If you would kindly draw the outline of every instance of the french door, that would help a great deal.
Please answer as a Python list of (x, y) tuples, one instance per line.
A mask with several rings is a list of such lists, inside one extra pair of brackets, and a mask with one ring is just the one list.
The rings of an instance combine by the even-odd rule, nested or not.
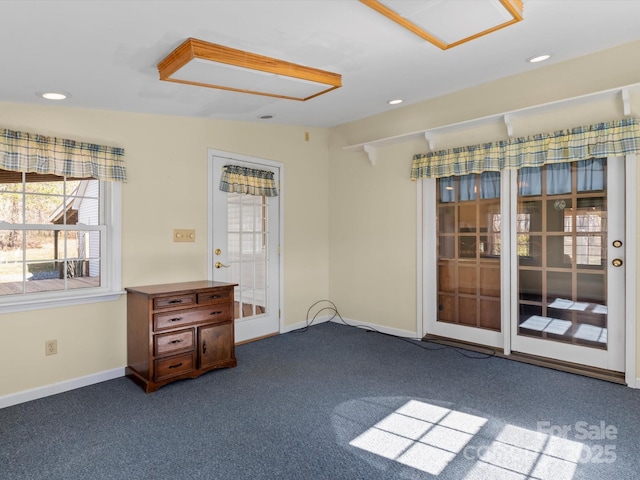
[[(624, 371), (625, 313), (625, 195), (624, 160), (621, 156), (579, 162), (528, 168), (515, 171), (491, 172), (424, 181), (424, 228), (425, 270), (435, 272), (435, 282), (429, 285), (425, 276), (425, 306), (432, 302), (432, 308), (425, 308), (425, 332), (518, 352), (617, 371)], [(427, 225), (437, 225), (433, 234), (428, 233)]]
[(518, 175), (515, 252), (519, 262), (512, 271), (517, 289), (517, 313), (512, 311), (511, 349), (616, 371), (624, 371), (625, 285), (625, 242), (624, 161), (620, 156), (544, 167), (541, 171), (520, 170)]
[(235, 341), (240, 343), (280, 332), (280, 257), (279, 253), (280, 223), (280, 196), (272, 197), (222, 192), (219, 187), (222, 170), (225, 165), (234, 165), (272, 171), (277, 184), (279, 179), (280, 167), (277, 163), (245, 156), (211, 150), (209, 162), (210, 221), (209, 244), (209, 279), (237, 284), (234, 293)]
[(486, 174), (423, 180), (424, 196), (423, 222), (424, 254), (425, 262), (423, 269), (426, 274), (424, 281), (426, 333), (442, 336), (499, 348), (503, 348), (502, 308), (503, 292), (501, 286), (501, 213), (505, 206), (500, 200), (500, 174), (495, 171)]

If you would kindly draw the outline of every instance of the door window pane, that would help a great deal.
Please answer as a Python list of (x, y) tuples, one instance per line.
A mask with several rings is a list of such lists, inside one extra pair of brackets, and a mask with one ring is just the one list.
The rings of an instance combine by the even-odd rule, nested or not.
[(227, 197), (228, 213), (228, 254), (230, 281), (239, 285), (235, 288), (235, 319), (241, 319), (267, 313), (268, 271), (268, 247), (267, 243), (268, 233), (268, 225), (266, 197), (233, 193), (229, 193)]
[(500, 303), (500, 282), (501, 226), (499, 193), (500, 187), (498, 172), (488, 172), (487, 174), (445, 178), (437, 180), (439, 196), (437, 207), (438, 273), (438, 321), (497, 331), (501, 330)]
[[(551, 165), (534, 169), (522, 169), (519, 176), (518, 216), (517, 220), (519, 268), (519, 335), (533, 336), (551, 340), (605, 349), (607, 333), (606, 280), (606, 259), (607, 229), (606, 198), (603, 194), (606, 169), (606, 159)], [(545, 204), (544, 212), (539, 208)]]

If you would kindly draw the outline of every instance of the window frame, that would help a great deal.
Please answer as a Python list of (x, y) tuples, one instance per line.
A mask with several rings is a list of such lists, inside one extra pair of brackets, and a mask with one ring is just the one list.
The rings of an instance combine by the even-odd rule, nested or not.
[(99, 302), (116, 300), (125, 293), (122, 287), (121, 272), (122, 194), (122, 187), (120, 182), (99, 180), (100, 184), (99, 205), (103, 218), (100, 225), (104, 226), (104, 234), (101, 246), (101, 254), (100, 283), (98, 287), (31, 293), (24, 293), (0, 296), (0, 314), (7, 313), (60, 307)]

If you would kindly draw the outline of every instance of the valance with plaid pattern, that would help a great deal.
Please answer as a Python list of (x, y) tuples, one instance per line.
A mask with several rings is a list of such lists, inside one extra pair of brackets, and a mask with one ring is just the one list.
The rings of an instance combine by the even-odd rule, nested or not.
[(438, 151), (414, 156), (412, 166), (411, 179), (448, 177), (493, 171), (499, 171), (505, 168), (513, 168), (517, 169), (548, 164), (572, 162), (583, 160), (636, 153), (640, 151), (640, 130), (637, 118), (626, 118), (620, 120), (548, 133), (483, 144)]
[(238, 193), (251, 195), (273, 197), (278, 196), (278, 193), (274, 178), (274, 172), (233, 165), (224, 165), (220, 183), (220, 190), (231, 193)]
[(126, 171), (124, 161), (124, 149), (35, 134), (3, 129), (0, 133), (0, 169), (17, 172), (48, 174), (78, 178), (93, 178), (110, 181), (126, 181)]

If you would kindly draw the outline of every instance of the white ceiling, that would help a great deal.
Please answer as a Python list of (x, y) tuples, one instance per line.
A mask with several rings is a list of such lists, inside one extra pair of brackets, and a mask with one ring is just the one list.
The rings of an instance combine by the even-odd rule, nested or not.
[[(404, 98), (404, 106), (506, 76), (517, 74), (640, 39), (640, 0), (524, 0), (524, 21), (444, 52), (356, 0), (227, 0), (192, 1), (150, 0), (60, 0), (0, 0), (0, 44), (2, 48), (0, 75), (0, 101), (45, 104), (52, 103), (36, 96), (36, 91), (68, 91), (72, 97), (55, 105), (258, 122), (330, 127), (400, 107), (387, 105), (387, 99)], [(343, 87), (305, 102), (252, 95), (159, 81), (157, 64), (188, 37), (341, 74)], [(552, 53), (552, 59), (540, 64), (527, 64), (524, 59), (542, 53)], [(464, 0), (440, 0), (460, 4), (459, 15), (465, 16)], [(258, 116), (273, 115), (271, 120), (258, 120)]]

